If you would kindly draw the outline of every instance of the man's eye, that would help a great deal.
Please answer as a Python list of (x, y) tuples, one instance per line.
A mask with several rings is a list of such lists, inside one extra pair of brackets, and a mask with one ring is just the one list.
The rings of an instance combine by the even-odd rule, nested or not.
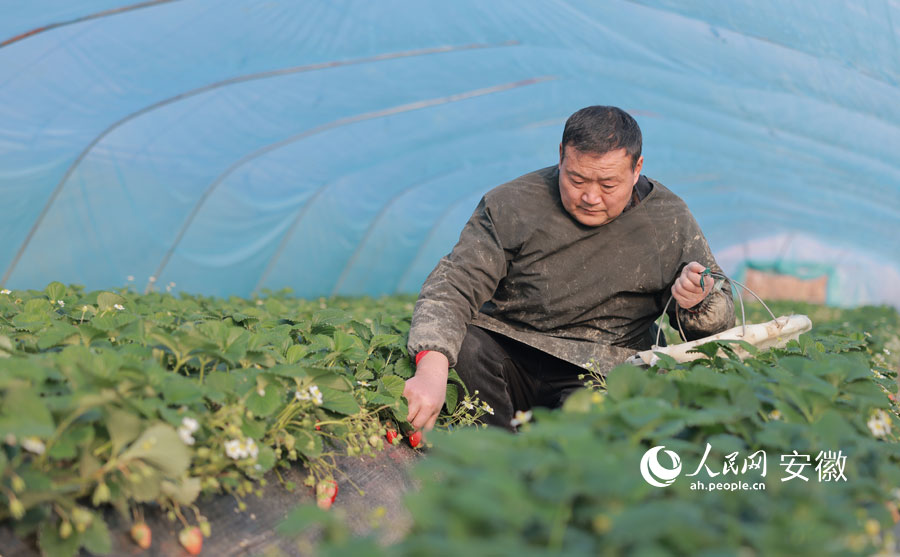
[(572, 180), (572, 184), (573, 183), (577, 185), (580, 185), (584, 183), (583, 181), (576, 180)]

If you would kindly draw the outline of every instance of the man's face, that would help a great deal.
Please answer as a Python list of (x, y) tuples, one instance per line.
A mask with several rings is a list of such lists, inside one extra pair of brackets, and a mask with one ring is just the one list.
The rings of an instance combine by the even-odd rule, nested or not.
[(643, 160), (642, 155), (632, 170), (631, 158), (623, 148), (600, 155), (592, 153), (582, 152), (570, 146), (566, 146), (564, 154), (562, 144), (560, 150), (559, 177), (559, 190), (564, 208), (580, 223), (589, 226), (599, 226), (609, 222), (621, 214), (630, 199), (635, 184), (639, 178)]

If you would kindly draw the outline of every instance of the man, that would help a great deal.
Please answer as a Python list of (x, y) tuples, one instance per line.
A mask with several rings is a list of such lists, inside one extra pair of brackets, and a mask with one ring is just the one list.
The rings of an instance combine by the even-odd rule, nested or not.
[(721, 273), (699, 228), (683, 201), (659, 183), (642, 176), (641, 131), (632, 117), (619, 108), (594, 105), (578, 111), (567, 120), (559, 150), (559, 164), (527, 174), (487, 192), (462, 231), (456, 247), (438, 263), (423, 286), (413, 314), (408, 347), (417, 364), (416, 375), (407, 381), (404, 393), (409, 402), (409, 422), (418, 429), (431, 430), (444, 402), (449, 368), (454, 367), (471, 393), (474, 389), (491, 410), (483, 419), (489, 424), (508, 428), (515, 412), (537, 405), (555, 407), (584, 383), (577, 377), (592, 360), (604, 373), (636, 352), (652, 346), (651, 327), (671, 295), (670, 322), (679, 323), (688, 341), (710, 335), (734, 326), (734, 309), (730, 291), (715, 290), (709, 278), (701, 285), (701, 273), (708, 267)]

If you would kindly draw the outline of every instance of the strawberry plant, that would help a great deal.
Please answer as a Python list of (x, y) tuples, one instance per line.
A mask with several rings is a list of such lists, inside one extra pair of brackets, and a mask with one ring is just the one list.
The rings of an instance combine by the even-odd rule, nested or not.
[[(349, 538), (336, 517), (313, 517), (301, 507), (281, 525), (284, 532), (314, 519), (328, 525), (329, 538), (318, 547), (322, 554), (414, 555), (446, 554), (601, 555), (867, 555), (896, 553), (895, 521), (900, 519), (900, 448), (898, 428), (896, 344), (900, 338), (900, 316), (891, 308), (832, 309), (800, 306), (799, 310), (811, 315), (817, 327), (783, 349), (759, 353), (741, 362), (725, 342), (699, 347), (705, 357), (685, 365), (664, 359), (648, 370), (623, 365), (605, 375), (585, 373), (587, 388), (572, 395), (561, 410), (534, 409), (531, 416), (517, 416), (520, 434), (472, 428), (429, 437), (434, 447), (415, 469), (422, 488), (406, 498), (414, 523), (402, 541), (384, 549), (372, 539)], [(658, 472), (669, 475), (672, 483), (651, 484), (642, 474), (642, 463), (660, 447), (678, 456), (658, 459)], [(776, 313), (789, 313), (791, 305), (785, 303)], [(753, 313), (751, 321), (766, 320), (762, 313)]]
[[(137, 526), (137, 544), (150, 543), (141, 529), (141, 505), (154, 503), (185, 529), (210, 527), (194, 504), (201, 493), (228, 493), (242, 502), (282, 468), (303, 465), (309, 473), (305, 483), (311, 492), (336, 474), (335, 455), (366, 455), (383, 448), (388, 423), (405, 424), (404, 381), (414, 373), (405, 347), (412, 305), (410, 297), (375, 300), (298, 300), (281, 291), (249, 300), (155, 293), (139, 295), (126, 288), (113, 292), (87, 292), (81, 287), (52, 283), (43, 290), (5, 291), (0, 297), (0, 519), (26, 538), (34, 534), (44, 554), (75, 555), (81, 547), (95, 554), (109, 553), (109, 532), (99, 511), (108, 504)], [(451, 384), (439, 427), (473, 422), (480, 416), (457, 402), (471, 397)]]

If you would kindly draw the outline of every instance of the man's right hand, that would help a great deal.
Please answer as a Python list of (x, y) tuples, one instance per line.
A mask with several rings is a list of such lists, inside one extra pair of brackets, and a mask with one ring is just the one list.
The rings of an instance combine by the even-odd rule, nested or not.
[(406, 381), (403, 394), (408, 400), (409, 412), (406, 420), (418, 430), (431, 430), (434, 426), (445, 400), (449, 369), (449, 362), (446, 356), (437, 351), (430, 351), (422, 357), (417, 366), (415, 376)]

